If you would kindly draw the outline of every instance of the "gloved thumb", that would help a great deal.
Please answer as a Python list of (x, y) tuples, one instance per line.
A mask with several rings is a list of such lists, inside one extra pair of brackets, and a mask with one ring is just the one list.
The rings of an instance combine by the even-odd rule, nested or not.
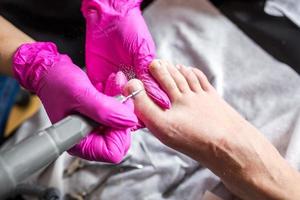
[(111, 73), (106, 82), (104, 93), (107, 95), (112, 96), (120, 95), (122, 92), (124, 87), (128, 81), (126, 76), (123, 72), (119, 71), (116, 73)]
[(84, 91), (82, 95), (77, 98), (79, 102), (78, 108), (74, 109), (83, 114), (97, 122), (110, 127), (119, 129), (120, 128), (133, 127), (137, 125), (138, 120), (136, 116), (131, 109), (117, 100), (113, 97), (111, 97), (99, 92), (96, 88), (90, 87)]
[(171, 107), (171, 103), (167, 94), (163, 91), (150, 73), (149, 70), (149, 64), (152, 65), (154, 62), (158, 62), (155, 60), (154, 59), (151, 64), (142, 63), (144, 64), (142, 65), (148, 66), (137, 72), (137, 77), (142, 81), (146, 91), (150, 98), (154, 100), (159, 106), (165, 109), (169, 109)]

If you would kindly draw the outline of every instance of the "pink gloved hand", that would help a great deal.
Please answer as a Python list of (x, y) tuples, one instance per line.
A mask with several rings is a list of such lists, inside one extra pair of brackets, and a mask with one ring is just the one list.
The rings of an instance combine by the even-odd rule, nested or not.
[(90, 79), (97, 89), (101, 91), (105, 88), (105, 83), (108, 77), (112, 72), (123, 71), (129, 79), (135, 77), (142, 81), (149, 96), (157, 103), (164, 108), (170, 108), (170, 102), (168, 96), (161, 90), (159, 86), (154, 80), (148, 71), (148, 66), (155, 56), (155, 46), (146, 24), (141, 13), (140, 6), (142, 0), (83, 0), (82, 7), (82, 12), (86, 19), (86, 56), (87, 72)]
[[(92, 84), (84, 72), (74, 64), (68, 56), (59, 54), (55, 45), (51, 43), (37, 42), (39, 43), (25, 44), (20, 46), (13, 58), (13, 70), (16, 78), (21, 84), (25, 88), (36, 93), (40, 98), (53, 124), (70, 114), (79, 113), (90, 118), (103, 125), (95, 130), (80, 142), (80, 146), (76, 146), (69, 151), (73, 154), (89, 160), (113, 162), (119, 162), (125, 153), (118, 150), (128, 148), (130, 140), (128, 130), (125, 135), (123, 130), (126, 130), (137, 125), (137, 119), (133, 112), (128, 105), (123, 105), (114, 98), (105, 95), (99, 92)], [(115, 135), (118, 131), (111, 132), (110, 129), (118, 129), (123, 134)], [(104, 129), (107, 134), (103, 136)]]
[[(127, 152), (130, 146), (131, 142), (131, 130), (136, 127), (130, 128), (126, 128), (118, 129), (110, 127), (98, 127), (100, 128), (91, 132), (88, 137), (83, 139), (76, 145), (68, 151), (70, 154), (78, 156), (86, 159), (93, 160), (97, 160), (115, 163), (119, 163), (123, 159)], [(121, 72), (116, 73), (118, 74), (112, 73), (109, 77), (105, 89), (105, 94), (111, 96), (116, 96), (122, 94), (123, 88), (127, 82), (127, 77)], [(130, 100), (124, 103), (133, 113), (134, 111), (134, 107), (133, 102)], [(89, 156), (92, 155), (93, 159)], [(87, 157), (84, 155), (90, 155)]]

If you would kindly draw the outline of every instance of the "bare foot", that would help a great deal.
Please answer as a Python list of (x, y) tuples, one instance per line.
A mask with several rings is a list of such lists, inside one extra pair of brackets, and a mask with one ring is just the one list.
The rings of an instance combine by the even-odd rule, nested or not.
[[(136, 114), (145, 124), (153, 134), (165, 144), (191, 157), (200, 162), (218, 175), (232, 192), (241, 197), (247, 199), (265, 199), (262, 197), (277, 197), (284, 195), (278, 187), (289, 182), (291, 175), (296, 173), (287, 164), (274, 147), (268, 142), (260, 132), (244, 119), (219, 96), (204, 74), (200, 70), (193, 68), (188, 68), (182, 65), (175, 67), (167, 61), (155, 60), (150, 66), (150, 72), (168, 95), (173, 106), (167, 110), (163, 110), (150, 99), (145, 92), (138, 94), (134, 100)], [(128, 83), (124, 92), (128, 94), (143, 87), (141, 82), (137, 80), (133, 80)], [(276, 181), (280, 181), (279, 185)]]
[[(195, 146), (202, 151), (206, 150), (211, 147), (211, 141), (223, 142), (223, 136), (225, 132), (233, 137), (240, 132), (240, 128), (244, 126), (245, 120), (236, 112), (221, 98), (202, 72), (195, 68), (188, 68), (182, 65), (175, 67), (167, 61), (157, 60), (150, 65), (150, 71), (154, 77), (169, 96), (172, 103), (172, 108), (168, 110), (162, 110), (157, 106), (147, 97), (146, 93), (139, 94), (135, 99), (135, 111), (138, 116), (155, 135), (164, 143), (176, 149), (183, 151), (193, 157), (194, 159), (203, 161), (209, 159), (206, 154), (202, 155), (195, 151)], [(138, 88), (142, 87), (141, 83), (135, 80), (126, 85), (128, 93), (134, 91)]]

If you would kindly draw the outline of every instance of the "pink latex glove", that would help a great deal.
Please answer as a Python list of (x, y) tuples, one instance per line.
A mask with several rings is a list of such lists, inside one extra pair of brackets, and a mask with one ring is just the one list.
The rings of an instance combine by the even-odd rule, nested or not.
[(142, 0), (83, 0), (82, 7), (82, 12), (86, 19), (86, 56), (87, 72), (90, 79), (97, 89), (101, 91), (105, 88), (105, 83), (108, 77), (112, 72), (123, 71), (126, 75), (128, 79), (135, 77), (142, 81), (149, 96), (157, 103), (164, 108), (170, 108), (170, 102), (168, 96), (161, 90), (159, 86), (154, 80), (148, 71), (148, 66), (155, 56), (155, 46), (141, 12), (140, 7)]
[[(91, 160), (99, 160), (108, 162), (117, 163), (121, 162), (128, 150), (130, 146), (131, 142), (131, 130), (135, 130), (135, 127), (118, 129), (110, 127), (100, 127), (94, 131), (87, 137), (83, 139), (69, 151), (70, 154), (85, 158), (90, 160), (90, 157), (86, 158), (85, 154), (86, 155), (95, 155), (95, 158)], [(113, 73), (109, 76), (105, 89), (105, 94), (111, 96), (116, 96), (122, 94), (123, 88), (128, 81), (126, 77), (122, 72), (118, 72), (117, 74)], [(128, 108), (134, 112), (134, 105), (130, 98), (125, 104)], [(97, 158), (97, 154), (101, 156), (101, 159)], [(99, 137), (99, 132), (102, 134)]]
[[(20, 46), (14, 55), (13, 60), (13, 69), (15, 77), (20, 82), (22, 86), (31, 91), (36, 93), (40, 98), (45, 108), (52, 123), (55, 123), (68, 115), (74, 113), (79, 113), (90, 118), (103, 125), (98, 128), (85, 138), (77, 145), (69, 151), (73, 154), (89, 160), (104, 161), (117, 163), (121, 161), (125, 150), (127, 151), (130, 140), (128, 130), (124, 136), (124, 131), (136, 125), (137, 119), (133, 112), (128, 105), (123, 105), (114, 98), (105, 95), (99, 92), (92, 84), (85, 73), (81, 69), (74, 65), (68, 56), (59, 54), (55, 45), (51, 43), (37, 42), (39, 43), (25, 44)], [(110, 132), (109, 129), (120, 130), (121, 134), (117, 134), (119, 131)], [(106, 129), (105, 134), (102, 131)], [(121, 152), (120, 149), (126, 149)]]

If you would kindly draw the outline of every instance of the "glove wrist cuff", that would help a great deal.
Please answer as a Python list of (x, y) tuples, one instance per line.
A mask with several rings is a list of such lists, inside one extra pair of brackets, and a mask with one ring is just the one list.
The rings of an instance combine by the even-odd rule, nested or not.
[(23, 87), (30, 91), (35, 92), (38, 88), (39, 83), (41, 79), (46, 73), (53, 65), (59, 57), (60, 54), (58, 53), (57, 48), (55, 44), (50, 42), (37, 42), (31, 43), (22, 44), (16, 51), (13, 56), (13, 70), (14, 76), (19, 82)]

